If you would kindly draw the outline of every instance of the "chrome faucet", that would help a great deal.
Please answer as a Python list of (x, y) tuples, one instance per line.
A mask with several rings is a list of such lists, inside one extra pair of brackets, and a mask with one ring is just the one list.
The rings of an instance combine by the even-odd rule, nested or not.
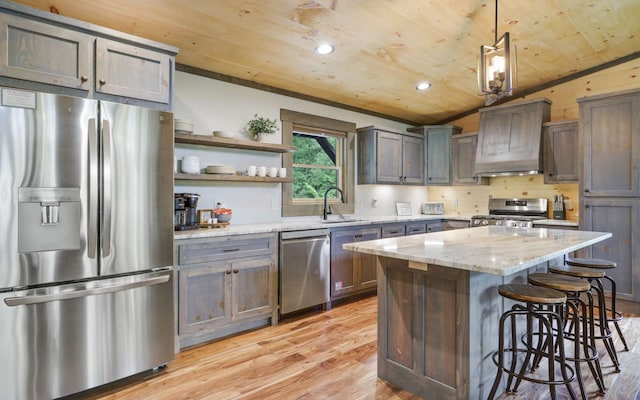
[(327, 188), (324, 194), (323, 211), (323, 220), (327, 220), (327, 214), (330, 213), (327, 209), (327, 196), (330, 190), (336, 190), (340, 195), (341, 202), (344, 203), (344, 198), (342, 190), (338, 187), (334, 187)]

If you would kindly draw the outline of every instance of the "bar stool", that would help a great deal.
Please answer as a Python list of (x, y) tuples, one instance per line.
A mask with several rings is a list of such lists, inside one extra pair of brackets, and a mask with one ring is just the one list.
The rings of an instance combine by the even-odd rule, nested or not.
[[(533, 273), (528, 276), (529, 284), (560, 291), (567, 295), (566, 312), (560, 314), (564, 321), (563, 329), (568, 328), (565, 332), (565, 338), (574, 341), (574, 351), (571, 357), (565, 357), (569, 361), (573, 361), (578, 385), (583, 399), (587, 400), (587, 396), (581, 371), (580, 363), (587, 363), (600, 392), (604, 394), (606, 389), (594, 338), (595, 330), (593, 311), (593, 300), (590, 292), (591, 284), (586, 280), (564, 275), (549, 273)], [(589, 301), (589, 308), (581, 297), (582, 293), (586, 295)], [(534, 368), (540, 362), (534, 358)]]
[[(622, 314), (616, 310), (616, 304), (617, 298), (616, 293), (616, 281), (605, 273), (603, 278), (609, 282), (611, 286), (611, 308), (604, 308), (607, 316), (607, 322), (613, 322), (614, 325), (626, 352), (629, 350), (626, 340), (619, 326), (619, 323), (623, 318)], [(575, 258), (567, 258), (565, 261), (566, 264), (571, 266), (589, 268), (604, 270), (615, 269), (618, 265), (614, 262), (609, 260), (601, 259)], [(602, 293), (604, 296), (604, 290), (602, 281), (600, 278), (596, 284), (602, 289)], [(611, 312), (611, 317), (609, 317), (609, 312)]]
[[(585, 279), (591, 284), (592, 289), (596, 294), (598, 299), (598, 303), (596, 307), (600, 310), (606, 309), (606, 305), (603, 287), (601, 283), (600, 279), (604, 278), (605, 274), (603, 270), (585, 267), (576, 267), (575, 266), (556, 266), (548, 268), (549, 272)], [(617, 372), (620, 372), (620, 365), (619, 360), (612, 338), (612, 333), (608, 323), (608, 318), (607, 313), (599, 312), (597, 317), (593, 316), (595, 323), (599, 328), (599, 335), (593, 335), (594, 340), (597, 339), (602, 340)]]
[[(571, 383), (575, 377), (575, 371), (566, 363), (563, 332), (563, 320), (559, 313), (566, 304), (567, 296), (562, 292), (547, 288), (521, 284), (508, 284), (499, 286), (498, 291), (501, 296), (526, 304), (516, 304), (509, 310), (502, 314), (499, 325), (499, 347), (493, 356), (493, 361), (497, 367), (497, 373), (488, 399), (493, 400), (502, 379), (503, 372), (508, 374), (506, 393), (517, 393), (518, 386), (522, 380), (548, 385), (552, 399), (556, 399), (556, 385), (565, 385), (571, 399), (576, 400), (576, 395)], [(548, 379), (544, 380), (524, 374), (533, 354), (538, 359), (547, 358), (548, 362)], [(516, 320), (518, 316), (526, 316), (526, 340), (525, 347), (518, 347)], [(508, 319), (510, 321), (511, 331), (511, 347), (505, 348), (505, 323)], [(533, 339), (534, 335), (533, 328), (534, 319), (538, 321), (538, 345), (534, 346)], [(524, 361), (518, 369), (518, 353), (526, 353)], [(511, 361), (508, 368), (505, 362), (505, 353), (511, 353)], [(555, 370), (557, 363), (562, 377), (556, 377)], [(513, 378), (517, 379), (512, 389)]]

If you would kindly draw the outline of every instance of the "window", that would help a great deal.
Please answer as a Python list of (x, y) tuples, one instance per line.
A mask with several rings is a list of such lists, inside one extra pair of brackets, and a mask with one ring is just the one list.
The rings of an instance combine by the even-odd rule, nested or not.
[(334, 212), (346, 214), (354, 212), (354, 146), (355, 124), (281, 109), (281, 117), (283, 129), (283, 143), (295, 146), (297, 151), (283, 155), (283, 165), (292, 172), (294, 183), (283, 184), (282, 216), (322, 215), (323, 200), (326, 189), (337, 187), (343, 191), (344, 204), (340, 199), (339, 193), (335, 190), (328, 191), (327, 198)]

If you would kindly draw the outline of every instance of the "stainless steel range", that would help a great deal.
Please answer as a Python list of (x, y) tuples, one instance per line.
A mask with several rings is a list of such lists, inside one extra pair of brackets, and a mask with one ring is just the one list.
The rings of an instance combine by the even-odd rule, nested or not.
[(533, 220), (547, 219), (547, 199), (542, 198), (538, 199), (521, 198), (521, 199), (514, 198), (508, 199), (493, 198), (489, 200), (488, 210), (489, 208), (489, 215), (476, 215), (471, 218), (471, 227), (491, 225), (511, 227), (528, 228), (533, 227)]

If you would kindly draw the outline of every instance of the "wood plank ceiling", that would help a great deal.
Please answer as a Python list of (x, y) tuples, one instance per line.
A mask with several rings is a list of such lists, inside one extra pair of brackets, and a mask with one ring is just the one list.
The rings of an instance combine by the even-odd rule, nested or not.
[[(15, 0), (15, 2), (129, 33), (179, 47), (176, 63), (372, 112), (395, 120), (417, 124), (437, 123), (484, 105), (484, 98), (477, 95), (477, 67), (480, 44), (493, 44), (495, 3), (491, 0), (272, 0)], [(640, 50), (640, 0), (501, 0), (499, 4), (498, 33), (510, 32), (518, 53), (518, 93), (625, 57), (634, 58)], [(321, 42), (333, 43), (337, 50), (327, 57), (314, 54), (313, 50)], [(432, 88), (424, 92), (415, 91), (415, 85), (422, 80), (432, 82)]]

